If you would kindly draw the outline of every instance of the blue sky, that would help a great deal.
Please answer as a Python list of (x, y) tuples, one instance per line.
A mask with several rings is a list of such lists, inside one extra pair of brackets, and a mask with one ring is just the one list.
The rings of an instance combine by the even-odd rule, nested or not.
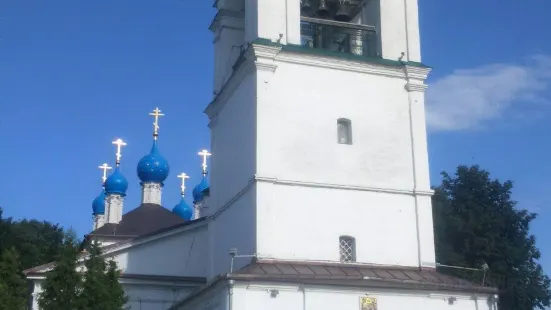
[[(82, 235), (91, 229), (91, 202), (100, 190), (100, 171), (96, 167), (104, 162), (114, 163), (113, 138), (120, 137), (129, 143), (123, 151), (122, 168), (130, 182), (126, 210), (138, 206), (140, 194), (135, 168), (137, 162), (151, 147), (151, 118), (146, 114), (157, 105), (167, 114), (161, 121), (160, 148), (171, 164), (171, 175), (165, 186), (163, 201), (170, 208), (179, 201), (179, 183), (175, 175), (183, 171), (191, 175), (190, 189), (200, 178), (200, 160), (196, 153), (209, 145), (207, 118), (202, 112), (212, 97), (213, 70), (212, 36), (207, 28), (214, 13), (211, 1), (171, 0), (101, 0), (91, 1), (1, 0), (0, 5), (0, 123), (2, 177), (0, 181), (0, 204), (8, 216), (38, 218), (74, 227)], [(424, 62), (433, 67), (427, 94), (427, 116), (430, 131), (429, 148), (433, 183), (439, 183), (439, 171), (453, 171), (458, 164), (479, 164), (496, 177), (515, 181), (515, 197), (521, 206), (540, 213), (532, 228), (543, 254), (542, 263), (551, 274), (551, 244), (544, 242), (551, 232), (547, 227), (551, 219), (550, 139), (551, 123), (547, 121), (551, 111), (551, 42), (544, 31), (551, 28), (551, 2), (540, 0), (466, 0), (460, 1), (420, 0), (420, 18)]]

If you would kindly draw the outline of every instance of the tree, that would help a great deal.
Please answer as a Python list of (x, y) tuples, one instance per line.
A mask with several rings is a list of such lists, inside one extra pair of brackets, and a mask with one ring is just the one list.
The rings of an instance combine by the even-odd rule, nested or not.
[(116, 262), (111, 260), (112, 261), (107, 262), (106, 283), (105, 283), (110, 293), (109, 298), (109, 304), (107, 309), (112, 310), (121, 310), (126, 308), (124, 307), (128, 300), (128, 299), (122, 286), (119, 281), (119, 278), (121, 273), (117, 266)]
[(58, 254), (54, 263), (54, 267), (51, 271), (47, 272), (45, 279), (42, 285), (42, 291), (39, 296), (38, 303), (41, 310), (73, 310), (77, 309), (78, 296), (82, 282), (81, 277), (77, 269), (77, 260), (79, 255), (78, 242), (73, 232), (69, 232), (65, 238), (62, 251)]
[(0, 208), (0, 253), (12, 247), (16, 249), (19, 255), (23, 269), (27, 269), (53, 261), (63, 246), (64, 234), (64, 230), (60, 226), (44, 221), (29, 220), (13, 221), (12, 218), (4, 218), (2, 208)]
[(22, 269), (17, 252), (13, 247), (12, 249), (5, 250), (2, 254), (0, 262), (0, 310), (24, 310), (26, 306), (27, 286), (22, 274)]
[(113, 310), (119, 310), (123, 308), (127, 301), (124, 291), (118, 280), (120, 274), (114, 261), (107, 262), (102, 255), (100, 245), (96, 242), (92, 242), (88, 247), (88, 256), (85, 262), (86, 271), (82, 285), (82, 289), (78, 298), (78, 310), (92, 310), (96, 309)]
[[(536, 246), (536, 237), (530, 234), (530, 222), (536, 218), (535, 213), (517, 209), (517, 202), (511, 199), (513, 185), (511, 181), (502, 182), (490, 178), (490, 174), (476, 166), (459, 166), (453, 176), (444, 172), (442, 184), (436, 190), (433, 200), (436, 254), (438, 262), (442, 264), (475, 268), (488, 264), (490, 271), (485, 280), (503, 290), (500, 296), (500, 310), (531, 310), (535, 308), (544, 309), (550, 305), (551, 295), (549, 278), (543, 271), (539, 263), (540, 252)], [(469, 278), (468, 272), (457, 270), (446, 270), (446, 272), (465, 278)], [(502, 275), (502, 277), (494, 278), (488, 275)]]

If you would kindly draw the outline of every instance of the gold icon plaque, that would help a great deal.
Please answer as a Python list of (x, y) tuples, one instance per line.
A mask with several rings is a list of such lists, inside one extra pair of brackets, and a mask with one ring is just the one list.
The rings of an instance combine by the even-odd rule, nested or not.
[(360, 310), (377, 310), (377, 299), (373, 297), (360, 297)]

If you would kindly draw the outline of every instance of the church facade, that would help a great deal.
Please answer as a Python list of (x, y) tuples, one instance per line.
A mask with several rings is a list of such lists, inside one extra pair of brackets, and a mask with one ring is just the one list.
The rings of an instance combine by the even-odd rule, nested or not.
[[(209, 119), (212, 157), (207, 181), (206, 154), (203, 158), (203, 179), (193, 191), (194, 205), (189, 207), (184, 201), (171, 212), (161, 206), (160, 191), (169, 171), (157, 148), (157, 120), (152, 151), (137, 167), (143, 189), (141, 206), (123, 215), (122, 208), (126, 188), (119, 175), (120, 155), (115, 170), (105, 181), (104, 211), (95, 206), (95, 230), (87, 238), (103, 241), (106, 256), (116, 260), (123, 271), (121, 280), (129, 296), (131, 309), (179, 309), (183, 310), (280, 309), (292, 310), (333, 309), (385, 310), (402, 309), (497, 309), (497, 289), (451, 277), (437, 271), (434, 242), (425, 114), (425, 81), (430, 71), (421, 61), (417, 0), (216, 0), (217, 13), (210, 28), (214, 34), (215, 67), (214, 98), (205, 111)], [(27, 271), (28, 278), (35, 280), (35, 293), (40, 291), (39, 284), (49, 265)]]

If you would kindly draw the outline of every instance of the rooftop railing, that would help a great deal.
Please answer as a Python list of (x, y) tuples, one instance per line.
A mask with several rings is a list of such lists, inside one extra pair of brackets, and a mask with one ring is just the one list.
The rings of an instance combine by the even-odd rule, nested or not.
[(301, 17), (301, 43), (303, 47), (327, 50), (334, 52), (339, 52), (368, 57), (379, 57), (377, 45), (377, 34), (374, 26), (355, 24), (314, 18), (306, 17)]

